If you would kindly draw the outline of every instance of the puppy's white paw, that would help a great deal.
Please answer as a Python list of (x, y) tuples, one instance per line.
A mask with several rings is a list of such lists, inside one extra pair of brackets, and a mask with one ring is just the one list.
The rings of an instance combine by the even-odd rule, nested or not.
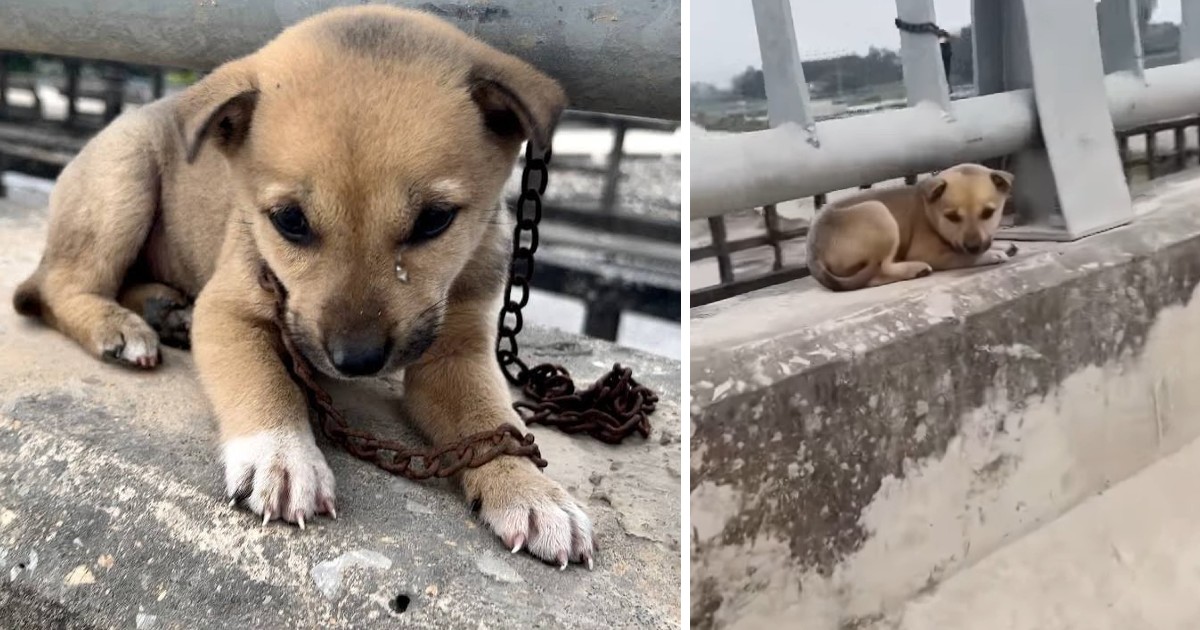
[(304, 425), (299, 428), (261, 432), (228, 440), (223, 446), (227, 495), (235, 502), (241, 502), (255, 513), (263, 516), (263, 525), (276, 518), (305, 527), (305, 521), (317, 514), (328, 514), (336, 518), (334, 476), (313, 438), (310, 427)]
[(98, 336), (98, 353), (103, 359), (141, 368), (151, 368), (157, 365), (160, 359), (159, 338), (156, 332), (142, 319), (132, 313), (127, 313), (112, 323), (106, 323), (106, 330), (102, 330)]
[(582, 563), (592, 568), (597, 548), (590, 519), (577, 502), (559, 485), (527, 462), (497, 460), (463, 474), (468, 497), (478, 501), (480, 517), (514, 554), (523, 548), (533, 555), (562, 569), (570, 562)]
[(1008, 261), (1016, 255), (1017, 249), (1015, 245), (1011, 245), (1005, 249), (991, 249), (979, 255), (976, 260), (976, 264), (983, 265), (1000, 264)]

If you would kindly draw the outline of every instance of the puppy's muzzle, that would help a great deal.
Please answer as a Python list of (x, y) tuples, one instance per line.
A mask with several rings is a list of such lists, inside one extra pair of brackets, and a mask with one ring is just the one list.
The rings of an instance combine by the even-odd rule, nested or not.
[(962, 245), (967, 254), (978, 255), (983, 253), (991, 247), (991, 242), (990, 238), (985, 240), (976, 242), (966, 242)]
[(381, 334), (359, 334), (342, 335), (331, 339), (326, 344), (326, 350), (331, 363), (335, 369), (343, 375), (355, 377), (370, 376), (378, 373), (387, 365), (392, 354), (393, 346), (391, 339)]

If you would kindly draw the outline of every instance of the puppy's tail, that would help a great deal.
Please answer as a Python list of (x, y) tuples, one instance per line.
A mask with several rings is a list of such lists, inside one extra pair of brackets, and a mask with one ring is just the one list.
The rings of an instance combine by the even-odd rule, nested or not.
[(880, 264), (876, 261), (871, 261), (849, 276), (841, 276), (834, 274), (827, 269), (817, 257), (810, 257), (808, 264), (811, 275), (821, 284), (832, 291), (847, 291), (860, 289), (866, 287), (869, 281), (879, 272)]
[(13, 307), (19, 314), (30, 317), (40, 317), (43, 313), (44, 304), (42, 298), (40, 289), (41, 271), (39, 270), (29, 278), (19, 285), (13, 296)]

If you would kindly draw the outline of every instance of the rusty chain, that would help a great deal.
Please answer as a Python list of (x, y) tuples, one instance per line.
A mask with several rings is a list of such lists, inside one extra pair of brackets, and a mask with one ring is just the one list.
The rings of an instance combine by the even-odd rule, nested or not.
[(301, 386), (325, 436), (352, 455), (391, 473), (415, 480), (449, 477), (467, 468), (476, 468), (500, 456), (510, 455), (528, 458), (541, 469), (548, 464), (541, 456), (532, 434), (524, 434), (512, 424), (504, 424), (494, 430), (477, 433), (445, 446), (424, 451), (410, 448), (401, 442), (377, 438), (368, 433), (351, 428), (333, 404), (332, 398), (317, 381), (309, 363), (296, 346), (286, 326), (286, 291), (272, 271), (263, 263), (259, 282), (274, 296), (275, 310), (273, 321), (279, 331), (286, 355), (286, 364), (295, 381)]
[[(517, 337), (524, 325), (522, 309), (528, 304), (534, 267), (534, 256), (538, 247), (538, 228), (542, 215), (542, 198), (548, 183), (548, 168), (551, 150), (538, 151), (530, 141), (527, 145), (521, 180), (521, 191), (516, 204), (517, 216), (512, 242), (513, 252), (509, 275), (499, 316), (496, 358), (507, 380), (520, 388), (530, 401), (517, 401), (513, 406), (528, 424), (545, 424), (569, 433), (585, 433), (606, 443), (617, 444), (635, 432), (647, 438), (650, 431), (649, 415), (654, 411), (658, 398), (652, 391), (634, 380), (629, 369), (617, 365), (589, 389), (577, 393), (568, 371), (559, 364), (542, 364), (531, 368), (520, 358)], [(514, 299), (514, 290), (519, 290), (520, 299)], [(528, 245), (522, 240), (528, 236)]]
[(938, 26), (932, 22), (924, 22), (918, 23), (908, 22), (896, 17), (895, 25), (898, 29), (906, 32), (920, 34), (932, 34), (944, 38), (950, 38), (951, 34)]

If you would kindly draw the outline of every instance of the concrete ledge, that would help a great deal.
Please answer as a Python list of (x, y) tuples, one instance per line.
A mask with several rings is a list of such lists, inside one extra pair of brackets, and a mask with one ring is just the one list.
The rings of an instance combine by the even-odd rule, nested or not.
[(816, 630), (858, 626), (880, 618), (908, 599), (1200, 435), (1200, 362), (1192, 358), (1200, 341), (1200, 307), (1192, 302), (1200, 272), (1200, 181), (1193, 177), (1164, 181), (1137, 199), (1137, 224), (1071, 244), (1044, 246), (1001, 268), (933, 275), (927, 279), (845, 294), (824, 292), (805, 279), (692, 312), (692, 619), (698, 627), (757, 627), (779, 623)]
[[(533, 429), (551, 466), (546, 470), (586, 504), (596, 524), (601, 550), (595, 571), (554, 569), (524, 555), (512, 555), (471, 516), (459, 490), (449, 483), (416, 483), (392, 477), (333, 448), (324, 448), (339, 483), (339, 521), (319, 519), (304, 532), (277, 524), (262, 529), (250, 513), (225, 506), (215, 446), (215, 429), (186, 353), (167, 350), (163, 368), (153, 373), (137, 373), (94, 361), (63, 337), (15, 315), (8, 306), (14, 286), (36, 264), (44, 234), (43, 209), (0, 200), (0, 626), (28, 628), (280, 628), (284, 627), (543, 628), (680, 627), (679, 364), (577, 336), (531, 329), (521, 342), (532, 360), (563, 362), (581, 382), (597, 378), (619, 360), (662, 396), (651, 439), (614, 447), (540, 428)], [(397, 416), (396, 393), (385, 385), (374, 389), (333, 393), (354, 423), (386, 435), (417, 441)], [(405, 612), (394, 612), (400, 595), (410, 598)], [(317, 566), (341, 558), (344, 568)], [(315, 580), (324, 571), (334, 579)]]

